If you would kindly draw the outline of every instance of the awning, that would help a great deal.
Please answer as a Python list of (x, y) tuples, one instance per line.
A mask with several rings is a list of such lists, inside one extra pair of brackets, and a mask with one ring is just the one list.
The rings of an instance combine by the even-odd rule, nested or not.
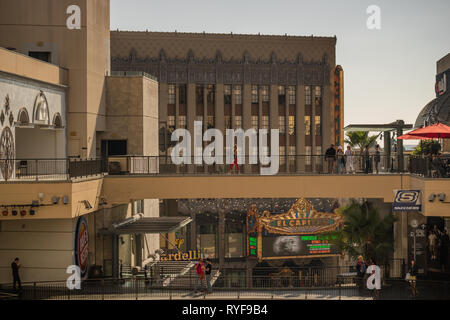
[(376, 132), (387, 131), (395, 131), (400, 127), (405, 130), (410, 129), (412, 129), (413, 125), (411, 124), (398, 124), (395, 122), (388, 124), (351, 124), (347, 126), (343, 129), (345, 132), (360, 131)]
[(120, 224), (117, 226), (109, 230), (100, 230), (99, 233), (104, 234), (152, 234), (169, 233), (174, 232), (185, 226), (191, 222), (193, 218), (181, 216), (176, 217), (146, 217), (127, 223)]

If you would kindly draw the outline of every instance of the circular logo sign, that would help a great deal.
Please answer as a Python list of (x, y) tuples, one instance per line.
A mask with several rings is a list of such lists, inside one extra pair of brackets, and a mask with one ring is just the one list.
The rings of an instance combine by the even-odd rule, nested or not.
[(85, 276), (87, 272), (88, 262), (88, 249), (89, 245), (88, 232), (88, 226), (87, 221), (84, 217), (80, 217), (77, 223), (75, 235), (75, 264), (80, 267), (81, 277)]

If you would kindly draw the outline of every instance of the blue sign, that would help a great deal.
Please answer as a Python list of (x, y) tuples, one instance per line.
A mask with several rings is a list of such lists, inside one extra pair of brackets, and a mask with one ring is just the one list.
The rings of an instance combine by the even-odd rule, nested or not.
[(395, 196), (392, 208), (392, 212), (420, 212), (422, 208), (421, 201), (421, 190), (394, 190)]

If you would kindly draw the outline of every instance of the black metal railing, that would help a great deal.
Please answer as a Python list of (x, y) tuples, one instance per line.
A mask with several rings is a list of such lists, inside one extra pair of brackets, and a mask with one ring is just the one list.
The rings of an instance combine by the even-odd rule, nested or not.
[[(148, 175), (157, 174), (209, 174), (220, 175), (240, 173), (240, 174), (261, 175), (261, 168), (268, 168), (270, 165), (262, 165), (258, 156), (244, 156), (238, 159), (238, 165), (233, 164), (234, 159), (228, 159), (224, 156), (220, 158), (222, 163), (205, 164), (203, 157), (195, 156), (186, 157), (182, 163), (175, 163), (171, 156), (118, 156), (109, 158), (109, 174), (144, 174)], [(408, 172), (410, 156), (406, 155), (402, 157), (390, 157), (370, 155), (371, 156), (356, 155), (349, 157), (327, 157), (323, 155), (287, 155), (285, 156), (278, 156), (278, 166), (276, 174), (342, 174), (365, 173), (369, 174), (404, 173)]]
[(440, 178), (450, 178), (450, 156), (446, 155), (446, 156), (409, 156), (408, 170), (409, 172), (420, 175), (425, 177)]
[[(8, 166), (12, 166), (12, 173), (5, 179), (4, 174), (0, 175), (0, 181), (35, 181), (58, 180), (66, 180), (74, 178), (79, 178), (102, 174), (107, 171), (100, 159), (88, 159), (66, 158), (58, 159), (13, 159), (8, 162)], [(0, 160), (0, 167), (7, 162), (4, 160)]]

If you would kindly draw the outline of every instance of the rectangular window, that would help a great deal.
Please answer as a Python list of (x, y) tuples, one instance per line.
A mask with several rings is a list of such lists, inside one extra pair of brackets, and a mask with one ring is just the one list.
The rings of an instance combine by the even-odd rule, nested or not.
[(214, 105), (215, 103), (215, 85), (208, 85), (207, 88), (207, 103), (210, 104)]
[(289, 86), (288, 90), (289, 104), (291, 105), (295, 105), (296, 103), (296, 91), (295, 86)]
[(294, 163), (295, 159), (296, 151), (296, 147), (294, 146), (289, 146), (289, 163), (292, 164)]
[(262, 102), (269, 102), (270, 98), (269, 97), (269, 87), (267, 86), (262, 86), (261, 88)]
[(264, 129), (269, 129), (269, 116), (262, 116), (261, 121), (261, 128)]
[(251, 94), (252, 103), (257, 103), (259, 102), (259, 98), (258, 87), (257, 85), (252, 85)]
[(279, 149), (279, 159), (280, 165), (284, 165), (285, 163), (285, 146), (280, 146)]
[(317, 149), (315, 151), (317, 156), (322, 155), (322, 148), (323, 147), (319, 146), (314, 147)]
[(309, 86), (305, 86), (305, 105), (311, 105), (312, 101), (311, 100), (311, 87)]
[(179, 119), (179, 126), (177, 127), (182, 128), (186, 129), (187, 125), (186, 127), (186, 116), (182, 115), (180, 115), (178, 121)]
[(305, 156), (306, 154), (305, 161), (305, 165), (311, 165), (311, 146), (305, 146)]
[(258, 128), (258, 116), (251, 116), (251, 127), (257, 130)]
[(321, 134), (321, 116), (315, 116), (315, 134), (316, 136), (320, 136)]
[(321, 87), (319, 86), (315, 86), (315, 97), (321, 97)]
[(179, 86), (179, 104), (186, 104), (187, 97), (186, 90), (186, 85), (184, 84), (180, 85)]
[(224, 116), (224, 123), (225, 129), (232, 129), (231, 121), (231, 117), (229, 116)]
[(279, 116), (279, 133), (284, 134), (285, 132), (286, 125), (285, 124), (285, 116)]
[(231, 85), (224, 85), (224, 104), (228, 104), (231, 105), (232, 94), (231, 93)]
[(170, 131), (173, 132), (175, 129), (175, 116), (168, 116), (167, 119), (167, 124)]
[(174, 84), (169, 84), (168, 87), (168, 104), (175, 104), (176, 95), (175, 86)]
[(234, 88), (234, 99), (235, 104), (242, 104), (242, 86), (240, 85), (235, 85)]
[(285, 87), (283, 86), (278, 86), (278, 103), (281, 105), (285, 105), (286, 100)]
[(199, 104), (204, 104), (203, 85), (197, 85), (196, 88), (196, 103)]
[(288, 118), (289, 134), (290, 135), (295, 135), (295, 116), (289, 116)]
[(306, 116), (304, 117), (305, 131), (305, 135), (307, 135), (307, 136), (311, 134), (311, 118), (310, 116)]
[(235, 116), (235, 128), (242, 128), (242, 116)]
[(33, 58), (43, 61), (51, 63), (51, 52), (47, 52), (33, 51), (29, 51), (28, 55)]
[(207, 129), (211, 129), (215, 127), (215, 117), (213, 116), (207, 116)]

